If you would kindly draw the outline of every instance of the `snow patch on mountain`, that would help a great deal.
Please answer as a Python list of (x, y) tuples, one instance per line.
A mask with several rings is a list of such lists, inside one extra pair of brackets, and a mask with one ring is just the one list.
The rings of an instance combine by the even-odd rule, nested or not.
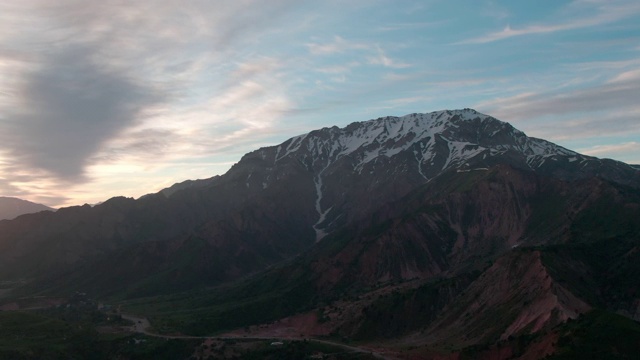
[(321, 203), (323, 196), (322, 188), (323, 188), (322, 176), (328, 165), (320, 171), (314, 179), (315, 186), (316, 192), (316, 197), (315, 208), (319, 216), (318, 221), (312, 226), (316, 233), (316, 241), (320, 241), (325, 235), (326, 237), (326, 232), (319, 227), (320, 225), (326, 218), (327, 213), (332, 209), (330, 208), (322, 212), (322, 207)]
[(486, 150), (487, 149), (476, 144), (471, 143), (462, 141), (448, 141), (449, 155), (443, 167), (444, 170), (450, 166), (452, 161), (456, 164), (467, 159), (472, 158)]

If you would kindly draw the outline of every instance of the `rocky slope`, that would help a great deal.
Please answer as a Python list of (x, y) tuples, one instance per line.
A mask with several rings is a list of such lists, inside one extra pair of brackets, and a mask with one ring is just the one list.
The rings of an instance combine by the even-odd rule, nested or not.
[[(431, 323), (437, 317), (459, 331), (470, 334), (471, 318), (477, 321), (478, 334), (468, 338), (471, 343), (518, 335), (525, 328), (529, 331), (552, 326), (596, 306), (635, 316), (640, 288), (632, 280), (640, 268), (636, 264), (640, 235), (640, 226), (636, 220), (640, 215), (640, 191), (598, 179), (588, 179), (571, 182), (543, 177), (507, 166), (497, 166), (472, 176), (454, 172), (416, 190), (397, 202), (384, 206), (369, 218), (328, 236), (312, 250), (294, 263), (271, 273), (270, 278), (258, 277), (255, 282), (277, 283), (282, 292), (304, 286), (310, 293), (326, 302), (356, 295), (362, 297), (356, 311), (346, 311), (330, 326), (324, 323), (322, 327), (349, 337), (383, 337), (406, 335), (412, 330), (430, 331), (450, 339), (457, 335), (446, 336), (446, 327)], [(393, 288), (402, 283), (415, 285), (392, 290), (400, 294), (392, 299), (366, 300), (380, 289)], [(314, 302), (313, 296), (302, 300), (299, 296), (291, 299), (290, 307), (301, 309)], [(499, 323), (493, 331), (487, 325), (494, 317), (513, 318)], [(263, 307), (271, 307), (267, 299)], [(282, 304), (289, 299), (277, 299)], [(402, 330), (393, 324), (402, 324)]]

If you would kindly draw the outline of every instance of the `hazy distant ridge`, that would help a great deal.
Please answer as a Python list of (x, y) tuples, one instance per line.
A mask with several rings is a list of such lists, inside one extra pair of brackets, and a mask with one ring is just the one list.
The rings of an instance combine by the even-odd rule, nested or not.
[(0, 197), (0, 220), (4, 220), (6, 219), (10, 220), (24, 214), (34, 213), (42, 211), (55, 211), (55, 209), (49, 207), (41, 204), (35, 203), (20, 199), (11, 197)]

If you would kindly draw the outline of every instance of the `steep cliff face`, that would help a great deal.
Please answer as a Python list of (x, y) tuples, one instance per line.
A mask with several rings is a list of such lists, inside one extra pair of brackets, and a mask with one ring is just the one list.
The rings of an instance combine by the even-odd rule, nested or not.
[(536, 251), (517, 251), (499, 259), (465, 290), (463, 294), (444, 309), (439, 320), (430, 326), (428, 332), (433, 335), (428, 337), (430, 342), (453, 343), (467, 345), (482, 343), (492, 343), (515, 336), (537, 332), (543, 329), (548, 329), (571, 318), (575, 319), (580, 314), (588, 311), (591, 307), (556, 282), (549, 274), (540, 259), (540, 253)]

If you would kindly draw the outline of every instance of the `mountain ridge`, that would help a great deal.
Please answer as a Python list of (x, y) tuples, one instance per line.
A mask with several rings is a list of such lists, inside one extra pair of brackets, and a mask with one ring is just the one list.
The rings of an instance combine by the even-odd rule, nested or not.
[(56, 211), (56, 209), (44, 205), (13, 197), (8, 197), (0, 196), (0, 220), (12, 220), (19, 216), (38, 212), (43, 211)]
[[(67, 264), (82, 260), (86, 254), (98, 254), (121, 245), (150, 241), (181, 241), (186, 237), (193, 235), (212, 241), (213, 234), (237, 237), (260, 236), (260, 228), (269, 223), (284, 234), (291, 229), (298, 239), (288, 244), (294, 251), (286, 251), (283, 243), (270, 250), (278, 261), (316, 242), (337, 229), (363, 218), (385, 204), (396, 200), (447, 172), (483, 171), (493, 165), (504, 163), (516, 168), (570, 181), (595, 176), (635, 187), (640, 186), (640, 171), (623, 163), (584, 156), (546, 141), (529, 137), (509, 124), (471, 109), (462, 109), (393, 117), (385, 117), (338, 127), (324, 128), (291, 138), (279, 145), (258, 149), (243, 156), (226, 174), (208, 179), (184, 182), (134, 201), (116, 197), (94, 207), (70, 207), (38, 219), (29, 216), (16, 222), (0, 225), (0, 247), (18, 249), (25, 257), (29, 252), (28, 239), (33, 238), (36, 243), (49, 243), (46, 237), (60, 239)], [(43, 222), (50, 224), (51, 230), (35, 232)], [(93, 249), (93, 242), (100, 243)]]

